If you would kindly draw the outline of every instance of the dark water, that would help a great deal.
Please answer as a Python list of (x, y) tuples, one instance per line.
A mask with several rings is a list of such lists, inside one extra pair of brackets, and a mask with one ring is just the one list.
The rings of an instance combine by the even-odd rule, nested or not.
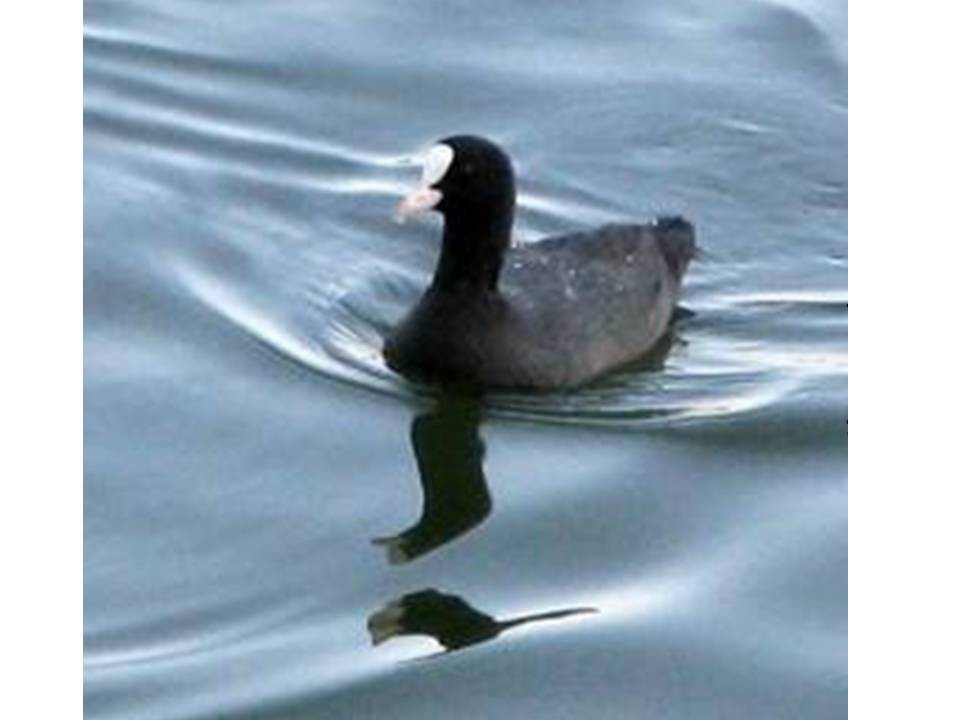
[[(85, 701), (89, 718), (836, 718), (846, 716), (846, 7), (826, 0), (604, 2), (86, 1), (85, 8)], [(518, 240), (661, 213), (682, 213), (696, 222), (706, 254), (691, 270), (683, 302), (689, 310), (659, 366), (631, 368), (581, 391), (544, 397), (497, 396), (480, 405), (437, 398), (394, 379), (377, 356), (383, 332), (424, 286), (437, 251), (436, 223), (391, 224), (389, 212), (416, 173), (403, 159), (440, 136), (464, 131), (493, 135), (514, 154), (521, 188)]]

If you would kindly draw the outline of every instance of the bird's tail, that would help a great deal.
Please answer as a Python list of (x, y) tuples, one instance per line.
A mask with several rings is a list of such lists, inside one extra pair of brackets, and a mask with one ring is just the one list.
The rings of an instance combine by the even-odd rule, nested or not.
[(678, 279), (682, 277), (689, 263), (697, 254), (694, 225), (680, 216), (658, 217), (654, 228), (662, 253), (673, 275)]

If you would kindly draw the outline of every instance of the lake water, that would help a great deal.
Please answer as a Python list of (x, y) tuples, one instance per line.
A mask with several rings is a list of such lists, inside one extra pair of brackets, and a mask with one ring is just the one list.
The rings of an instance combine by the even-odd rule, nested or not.
[[(825, 0), (676, 0), (580, 3), (486, 2), (86, 0), (85, 5), (85, 710), (89, 718), (838, 718), (846, 716), (847, 504), (846, 6)], [(704, 252), (688, 273), (681, 319), (663, 356), (578, 391), (538, 397), (502, 395), (475, 402), (444, 398), (397, 380), (378, 358), (384, 330), (415, 300), (431, 273), (439, 244), (435, 220), (395, 226), (389, 214), (417, 172), (406, 159), (436, 139), (459, 131), (490, 135), (513, 154), (520, 187), (517, 242), (614, 221), (680, 212), (696, 223)]]

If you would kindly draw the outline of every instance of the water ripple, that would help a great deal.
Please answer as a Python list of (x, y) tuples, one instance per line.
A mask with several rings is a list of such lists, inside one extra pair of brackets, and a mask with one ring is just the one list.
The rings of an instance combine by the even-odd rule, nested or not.
[[(845, 299), (833, 293), (781, 293), (714, 296), (696, 318), (677, 327), (677, 338), (662, 370), (652, 372), (642, 367), (622, 370), (580, 389), (543, 394), (491, 393), (486, 402), (495, 415), (541, 422), (585, 424), (625, 427), (654, 421), (708, 419), (751, 412), (776, 403), (801, 388), (808, 377), (846, 373), (846, 354), (834, 349), (820, 349), (810, 343), (777, 346), (758, 339), (750, 341), (717, 332), (717, 328), (741, 315), (749, 317), (757, 308), (786, 315), (795, 325), (810, 321), (811, 314), (845, 311)], [(239, 290), (192, 266), (179, 267), (180, 280), (197, 298), (236, 327), (282, 357), (324, 377), (363, 389), (400, 398), (426, 398), (434, 395), (432, 388), (401, 379), (386, 367), (380, 354), (384, 336), (403, 308), (411, 305), (419, 291), (416, 279), (385, 273), (359, 287), (344, 286), (339, 292), (316, 288), (314, 296), (303, 301), (314, 312), (287, 320), (255, 304)]]

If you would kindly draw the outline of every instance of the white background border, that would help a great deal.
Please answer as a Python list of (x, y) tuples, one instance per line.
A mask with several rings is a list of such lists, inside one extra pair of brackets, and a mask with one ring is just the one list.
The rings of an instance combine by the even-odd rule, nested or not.
[(0, 212), (0, 326), (3, 340), (0, 350), (0, 406), (4, 423), (0, 431), (0, 565), (3, 574), (2, 609), (3, 690), (0, 694), (0, 715), (4, 718), (78, 718), (82, 712), (82, 95), (82, 6), (79, 2), (6, 4), (0, 12), (4, 40), (0, 44), (0, 85), (3, 89)]
[(934, 2), (884, 3), (853, 0), (850, 23), (850, 397), (850, 667), (851, 717), (858, 718), (959, 718), (957, 645), (960, 608), (960, 536), (958, 404), (958, 308), (960, 228), (957, 223), (960, 114), (958, 110), (960, 23), (955, 5)]

